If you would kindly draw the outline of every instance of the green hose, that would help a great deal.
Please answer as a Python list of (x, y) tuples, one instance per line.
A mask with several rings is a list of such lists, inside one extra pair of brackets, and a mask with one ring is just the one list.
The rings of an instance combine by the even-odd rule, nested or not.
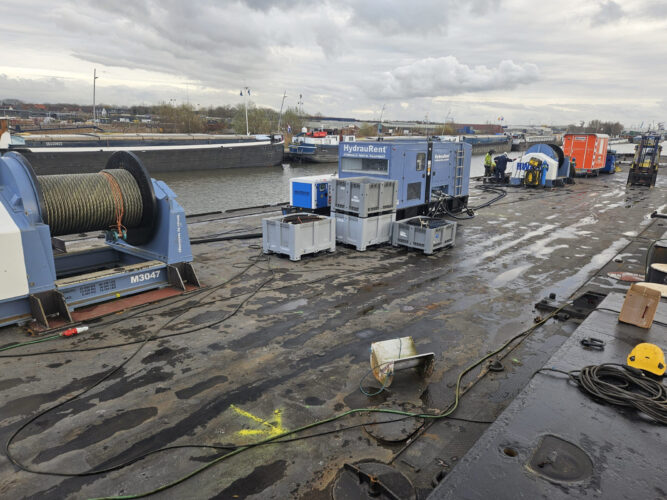
[(0, 351), (4, 351), (24, 346), (43, 342), (51, 340), (53, 340), (60, 337), (60, 334), (55, 334), (57, 335), (53, 335), (39, 339), (31, 341), (15, 344), (1, 348), (0, 347)]
[(99, 497), (90, 500), (121, 500), (142, 498), (163, 491), (180, 484), (211, 467), (229, 458), (249, 449), (276, 441), (282, 438), (322, 425), (333, 422), (348, 416), (359, 413), (383, 413), (409, 417), (428, 419), (440, 419), (445, 418), (452, 414), (458, 407), (461, 394), (461, 383), (464, 376), (473, 369), (502, 351), (519, 338), (527, 336), (563, 309), (568, 304), (566, 303), (523, 332), (512, 337), (498, 348), (475, 361), (460, 372), (457, 378), (455, 389), (455, 399), (449, 408), (438, 414), (414, 413), (399, 410), (370, 408), (364, 408), (352, 409), (329, 418), (318, 421), (242, 447), (215, 459), (194, 470), (186, 475), (152, 490), (142, 493), (130, 495)]

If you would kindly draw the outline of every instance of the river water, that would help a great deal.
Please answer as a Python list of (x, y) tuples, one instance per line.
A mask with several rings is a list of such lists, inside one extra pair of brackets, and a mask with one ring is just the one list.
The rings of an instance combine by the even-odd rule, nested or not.
[[(221, 169), (216, 171), (166, 172), (157, 174), (156, 178), (164, 181), (178, 196), (178, 201), (189, 214), (232, 209), (285, 202), (289, 201), (289, 179), (302, 176), (337, 173), (337, 163), (317, 164), (302, 163), (304, 164), (286, 164), (274, 167), (252, 167), (232, 169)], [(471, 165), (471, 177), (483, 176), (483, 153), (472, 156)], [(629, 153), (634, 151), (634, 144), (614, 144), (609, 147), (620, 153)], [(513, 152), (508, 155), (514, 159), (522, 154), (518, 152)]]

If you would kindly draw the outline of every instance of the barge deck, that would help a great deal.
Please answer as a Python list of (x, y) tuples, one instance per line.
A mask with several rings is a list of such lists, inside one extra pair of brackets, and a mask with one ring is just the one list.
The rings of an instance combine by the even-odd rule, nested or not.
[[(384, 245), (361, 252), (340, 245), (335, 253), (305, 257), (299, 262), (261, 253), (258, 239), (202, 242), (194, 245), (194, 264), (205, 289), (88, 323), (90, 330), (76, 338), (37, 344), (0, 353), (1, 440), (5, 444), (29, 419), (49, 409), (19, 432), (9, 448), (13, 459), (46, 475), (19, 470), (4, 454), (0, 457), (0, 495), (7, 498), (56, 499), (140, 494), (167, 485), (232, 450), (184, 446), (224, 446), (252, 443), (358, 408), (394, 408), (435, 414), (453, 405), (456, 377), (465, 367), (535, 324), (534, 303), (553, 292), (560, 303), (585, 290), (623, 293), (629, 285), (607, 276), (608, 271), (643, 272), (644, 254), (651, 240), (664, 236), (665, 219), (650, 219), (649, 214), (664, 207), (667, 184), (659, 175), (656, 189), (625, 188), (625, 175), (577, 180), (577, 184), (554, 190), (508, 189), (507, 197), (459, 225), (456, 247), (430, 256)], [(444, 477), (577, 327), (577, 322), (551, 319), (502, 354), (503, 372), (489, 372), (484, 364), (463, 378), (464, 395), (453, 416), (403, 431), (403, 440), (378, 440), (364, 427), (374, 416), (360, 412), (289, 437), (320, 436), (251, 448), (214, 464), (189, 479), (155, 495), (160, 498), (331, 498), (331, 487), (344, 464), (370, 460), (390, 464), (411, 481), (418, 499), (432, 492), (435, 479)], [(370, 343), (410, 335), (419, 352), (435, 352), (435, 370), (427, 381), (408, 373), (397, 374), (392, 386), (370, 399), (359, 391), (359, 383), (368, 372)], [(194, 242), (259, 231), (261, 218), (277, 211), (268, 207), (260, 214), (253, 210), (189, 218), (190, 237)], [(115, 466), (167, 446), (183, 446), (150, 455), (126, 467), (103, 474), (65, 477), (48, 472), (78, 473)], [(3, 328), (1, 347), (27, 340), (21, 328)], [(474, 206), (493, 195), (470, 197)], [(374, 385), (370, 376), (364, 386), (371, 391)]]

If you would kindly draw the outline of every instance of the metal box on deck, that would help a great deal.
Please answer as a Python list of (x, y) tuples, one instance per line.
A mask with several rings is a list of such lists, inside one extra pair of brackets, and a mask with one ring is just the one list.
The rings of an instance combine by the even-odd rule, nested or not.
[(389, 242), (391, 238), (392, 223), (396, 220), (396, 216), (395, 212), (371, 217), (358, 217), (351, 215), (335, 212), (330, 215), (335, 219), (337, 241), (355, 246), (357, 250), (364, 251), (368, 245), (372, 245)]
[(575, 174), (588, 174), (596, 172), (605, 167), (609, 137), (607, 134), (587, 133), (570, 133), (564, 135), (562, 148), (565, 155), (575, 160)]
[(329, 194), (329, 187), (334, 174), (299, 177), (290, 179), (290, 205), (294, 207), (298, 207), (312, 210), (329, 206), (330, 197)]
[(264, 253), (274, 252), (288, 255), (290, 260), (297, 261), (304, 255), (326, 250), (331, 252), (335, 251), (336, 240), (335, 233), (336, 226), (334, 220), (324, 216), (306, 213), (262, 219), (263, 249)]
[(445, 247), (454, 246), (457, 223), (453, 221), (449, 221), (420, 216), (395, 222), (393, 223), (392, 236), (392, 246), (399, 246), (399, 245), (422, 250), (426, 254), (431, 254), (436, 250)]
[(371, 215), (395, 211), (398, 200), (398, 183), (394, 180), (385, 180), (369, 177), (351, 177), (342, 179), (332, 179), (331, 184), (331, 211), (343, 212), (360, 217), (367, 217)]

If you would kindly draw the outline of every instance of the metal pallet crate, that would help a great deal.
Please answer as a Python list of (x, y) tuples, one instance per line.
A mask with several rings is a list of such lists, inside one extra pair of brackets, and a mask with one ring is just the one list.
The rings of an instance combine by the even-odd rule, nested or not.
[(404, 246), (421, 250), (426, 254), (432, 254), (435, 250), (446, 247), (454, 246), (457, 223), (453, 221), (449, 221), (420, 216), (395, 222), (393, 223), (392, 236), (392, 246)]
[(364, 218), (346, 214), (335, 212), (330, 215), (335, 219), (336, 231), (336, 241), (352, 245), (354, 245), (358, 251), (365, 251), (367, 246), (389, 242), (391, 238), (392, 223), (396, 220), (396, 214), (392, 213)]
[(333, 179), (331, 183), (331, 193), (332, 197), (331, 206), (333, 211), (342, 212), (360, 217), (366, 217), (373, 215), (395, 211), (398, 201), (398, 183), (394, 180), (385, 180), (369, 177), (351, 177), (340, 179)]
[(336, 241), (335, 231), (336, 227), (333, 219), (324, 216), (307, 213), (298, 214), (268, 218), (262, 220), (263, 248), (264, 253), (274, 252), (288, 255), (291, 260), (296, 261), (300, 260), (302, 255), (315, 253), (326, 250), (330, 252), (335, 251)]

